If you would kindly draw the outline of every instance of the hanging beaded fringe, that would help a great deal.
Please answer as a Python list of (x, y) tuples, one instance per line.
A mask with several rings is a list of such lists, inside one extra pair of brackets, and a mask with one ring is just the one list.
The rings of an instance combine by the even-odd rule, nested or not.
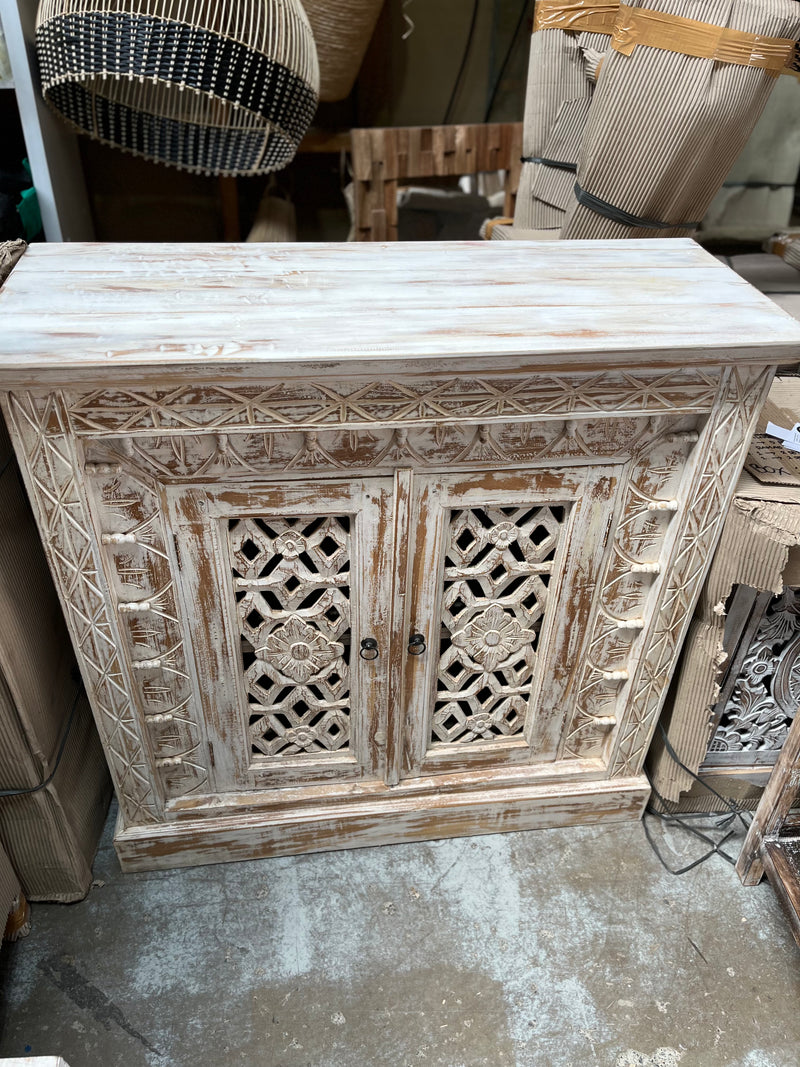
[(125, 0), (94, 0), (90, 10), (84, 0), (41, 0), (37, 16), (36, 43), (44, 95), (50, 104), (77, 129), (96, 139), (149, 159), (194, 172), (225, 175), (264, 174), (281, 168), (290, 162), (316, 111), (320, 74), (312, 31), (299, 0), (254, 0), (233, 4), (212, 4), (205, 0), (143, 0), (135, 6)]

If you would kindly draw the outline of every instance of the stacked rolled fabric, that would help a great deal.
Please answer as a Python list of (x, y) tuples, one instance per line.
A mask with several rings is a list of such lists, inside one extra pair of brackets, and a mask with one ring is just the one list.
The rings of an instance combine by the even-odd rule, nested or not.
[(800, 80), (794, 77), (780, 77), (749, 139), (708, 209), (698, 232), (699, 238), (705, 240), (763, 241), (790, 224), (797, 181), (800, 174)]
[(580, 150), (573, 201), (561, 231), (561, 239), (599, 239), (685, 236), (696, 228), (750, 134), (775, 85), (778, 74), (792, 62), (795, 42), (800, 38), (800, 4), (795, 0), (647, 0), (646, 5), (622, 6), (592, 102)]
[(598, 67), (609, 46), (619, 0), (536, 0), (523, 124), (523, 161), (515, 210), (514, 227), (552, 230), (554, 238), (563, 224), (566, 209), (571, 205), (579, 149), (594, 89)]

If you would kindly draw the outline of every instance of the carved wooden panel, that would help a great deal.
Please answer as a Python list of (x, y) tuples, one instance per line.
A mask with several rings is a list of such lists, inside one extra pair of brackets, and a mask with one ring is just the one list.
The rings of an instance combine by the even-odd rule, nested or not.
[(182, 615), (177, 592), (180, 577), (169, 553), (169, 542), (157, 483), (147, 475), (135, 474), (122, 465), (87, 463), (84, 468), (89, 500), (99, 534), (101, 555), (122, 639), (121, 648), (130, 672), (132, 696), (148, 735), (157, 780), (165, 798), (172, 799), (208, 789), (209, 759), (192, 673), (191, 652), (187, 651), (188, 627)]
[(218, 481), (245, 481), (255, 475), (282, 472), (290, 476), (302, 475), (310, 470), (337, 472), (352, 470), (390, 471), (411, 466), (415, 469), (481, 465), (530, 464), (588, 458), (630, 458), (650, 435), (650, 418), (641, 415), (609, 421), (588, 417), (554, 419), (537, 422), (497, 422), (361, 428), (268, 431), (255, 433), (227, 425), (225, 433), (198, 434), (189, 432), (133, 437), (100, 436), (86, 439), (87, 455), (100, 465), (128, 463), (166, 483), (196, 478)]
[(348, 750), (350, 745), (350, 662), (352, 633), (350, 615), (350, 517), (338, 515), (229, 519), (229, 541), (242, 645), (242, 667), (248, 702), (250, 740), (254, 757)]
[(134, 824), (159, 820), (161, 807), (152, 772), (152, 759), (130, 691), (120, 652), (121, 642), (104, 577), (84, 491), (82, 474), (67, 425), (62, 396), (57, 393), (38, 395), (27, 393), (7, 396), (5, 409), (52, 571), (58, 589), (124, 817)]
[(718, 766), (739, 762), (751, 766), (756, 753), (760, 754), (758, 758), (774, 759), (785, 740), (800, 703), (800, 590), (786, 589), (767, 608), (743, 662), (741, 670), (708, 749), (705, 766)]
[(698, 439), (697, 431), (677, 432), (661, 426), (630, 463), (621, 509), (611, 540), (611, 549), (599, 587), (598, 606), (578, 687), (576, 707), (569, 720), (560, 755), (568, 759), (603, 757), (621, 719), (620, 704), (627, 699), (637, 648), (647, 624), (653, 596), (663, 570), (663, 555), (669, 532), (679, 513), (678, 494), (685, 465)]
[[(389, 602), (385, 586), (392, 544), (378, 540), (391, 501), (391, 481), (383, 479), (353, 480), (342, 483), (249, 486), (245, 489), (172, 487), (167, 500), (181, 555), (183, 599), (192, 604), (202, 599), (207, 624), (194, 627), (195, 669), (204, 682), (201, 698), (220, 788), (236, 791), (255, 787), (364, 777), (379, 774), (385, 735)], [(364, 640), (375, 642), (375, 648), (363, 649)]]
[(750, 438), (773, 376), (771, 370), (731, 367), (724, 372), (715, 406), (697, 446), (698, 454), (680, 490), (686, 511), (684, 520), (677, 525), (664, 567), (665, 580), (660, 588), (650, 630), (645, 636), (646, 648), (640, 659), (628, 699), (625, 722), (618, 733), (611, 774), (621, 776), (641, 767), (649, 741), (691, 619), (691, 613), (717, 541), (719, 532), (744, 462)]
[(410, 550), (409, 589), (405, 642), (415, 633), (426, 643), (409, 643), (405, 660), (403, 714), (407, 717), (403, 774), (408, 777), (464, 767), (506, 767), (554, 760), (566, 709), (574, 701), (572, 679), (580, 665), (585, 623), (590, 616), (598, 570), (606, 551), (606, 536), (618, 483), (605, 469), (564, 467), (558, 470), (420, 477), (416, 482)]
[(538, 638), (548, 606), (548, 587), (566, 511), (564, 506), (452, 508), (447, 525), (436, 697), (432, 719), (431, 743), (459, 744), (510, 737), (523, 732), (531, 695)]

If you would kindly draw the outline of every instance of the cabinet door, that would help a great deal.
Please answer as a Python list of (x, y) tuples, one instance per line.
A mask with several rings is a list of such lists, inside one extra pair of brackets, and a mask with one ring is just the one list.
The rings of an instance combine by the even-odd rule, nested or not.
[(345, 482), (238, 488), (169, 488), (167, 492), (176, 530), (187, 612), (192, 621), (199, 693), (211, 747), (217, 793), (383, 777), (389, 623), (388, 566), (391, 538), (385, 534), (392, 487), (390, 479), (352, 480)]
[(412, 558), (409, 571), (410, 607), (407, 617), (409, 644), (404, 673), (405, 738), (403, 774), (407, 777), (468, 769), (501, 769), (506, 766), (555, 760), (568, 707), (574, 696), (570, 683), (581, 660), (596, 583), (612, 520), (617, 481), (614, 469), (586, 469), (419, 478), (416, 485), (412, 515)]

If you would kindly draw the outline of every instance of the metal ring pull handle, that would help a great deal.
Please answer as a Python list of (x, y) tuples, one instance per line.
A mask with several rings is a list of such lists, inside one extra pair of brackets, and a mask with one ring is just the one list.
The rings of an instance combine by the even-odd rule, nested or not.
[(426, 650), (426, 643), (425, 636), (420, 633), (412, 633), (409, 638), (408, 651), (409, 654), (415, 656), (421, 656)]
[(360, 646), (360, 650), (359, 654), (362, 659), (367, 660), (376, 660), (379, 656), (379, 652), (377, 640), (371, 637), (361, 639)]

